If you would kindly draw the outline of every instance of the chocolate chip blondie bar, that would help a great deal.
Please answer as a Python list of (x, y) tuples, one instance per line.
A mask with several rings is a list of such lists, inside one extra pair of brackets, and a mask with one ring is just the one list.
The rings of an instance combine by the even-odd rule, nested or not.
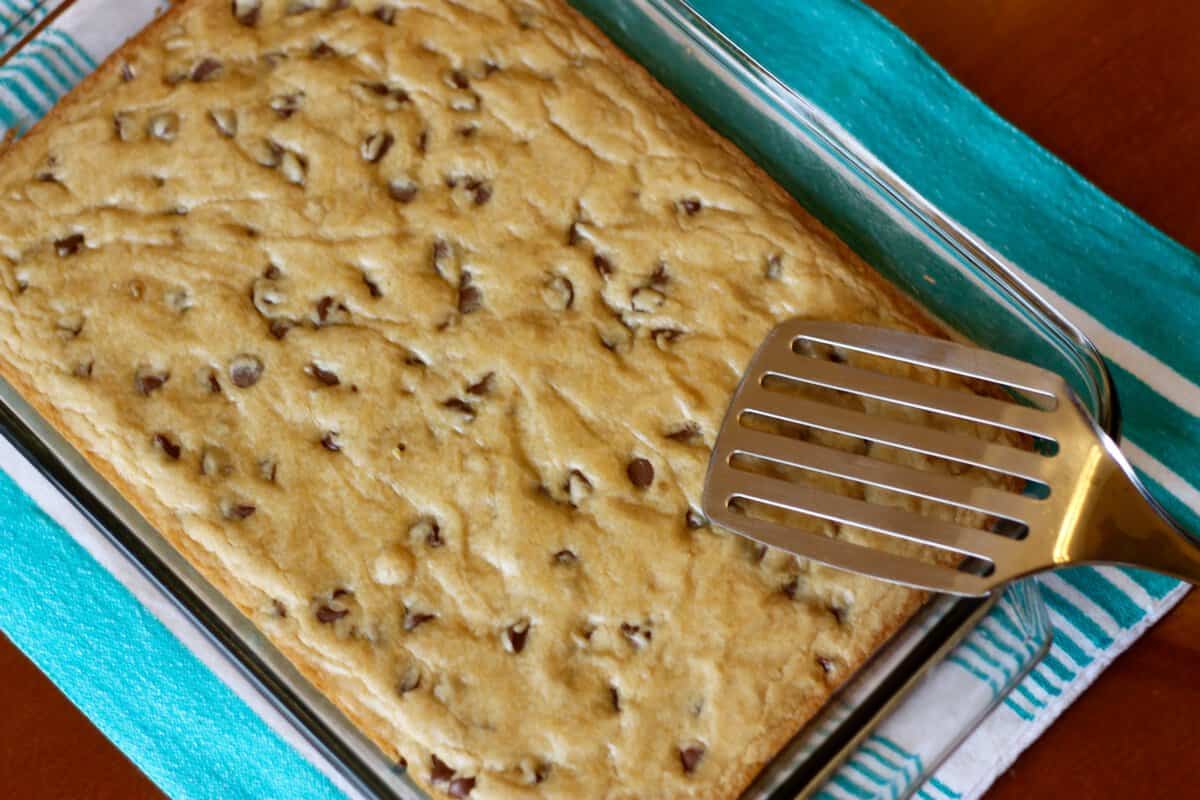
[(800, 315), (919, 329), (928, 323), (743, 155), (703, 124), (560, 0), (183, 0), (115, 55), (0, 159), (0, 371), (328, 696), (432, 793), (471, 798), (732, 797), (923, 599), (916, 593), (801, 562), (710, 528), (697, 508), (711, 438), (750, 353), (776, 321)]

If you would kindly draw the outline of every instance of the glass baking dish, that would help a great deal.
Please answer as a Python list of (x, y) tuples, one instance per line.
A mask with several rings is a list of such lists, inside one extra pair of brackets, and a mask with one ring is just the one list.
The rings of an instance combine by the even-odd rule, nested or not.
[[(1064, 375), (1101, 426), (1116, 436), (1119, 416), (1107, 370), (1091, 342), (1011, 272), (998, 255), (919, 196), (825, 114), (758, 65), (681, 0), (574, 0), (573, 4), (703, 118), (738, 145), (859, 254), (954, 331), (989, 348), (1031, 361)], [(935, 598), (874, 656), (766, 768), (746, 793), (746, 798), (778, 798), (845, 793), (860, 746), (901, 736), (898, 708), (906, 703), (945, 704), (945, 725), (910, 746), (921, 765), (874, 789), (893, 798), (915, 793), (946, 756), (1014, 688), (1050, 645), (1050, 628), (1035, 585), (1025, 581), (988, 600)], [(364, 796), (415, 799), (423, 794), (314, 688), (110, 486), (5, 383), (0, 385), (0, 431), (175, 601), (299, 733), (314, 745), (324, 769)], [(95, 25), (120, 26), (111, 48), (146, 24), (157, 5), (150, 0), (122, 3), (116, 20), (113, 0), (45, 0), (42, 27), (84, 30), (90, 12)], [(1007, 660), (991, 668), (986, 681), (959, 683), (960, 692), (922, 691), (932, 685), (954, 685), (998, 639), (1004, 641)], [(12, 122), (21, 131), (33, 121), (33, 114)], [(38, 41), (35, 30), (21, 44)]]

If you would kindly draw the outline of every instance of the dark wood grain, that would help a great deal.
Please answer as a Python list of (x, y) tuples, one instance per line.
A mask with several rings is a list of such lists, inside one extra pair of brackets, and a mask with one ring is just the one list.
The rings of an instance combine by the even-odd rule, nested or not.
[(148, 800), (162, 796), (155, 786), (114, 746), (57, 689), (7, 638), (0, 634), (0, 797), (34, 800)]
[[(1113, 196), (1189, 247), (1200, 249), (1200, 85), (1200, 58), (1196, 58), (1196, 31), (1200, 29), (1200, 4), (1190, 0), (995, 0), (869, 0), (871, 4), (909, 33), (953, 74), (998, 111)], [(1033, 797), (1143, 798), (1186, 795), (1200, 730), (1200, 596), (1192, 596), (1115, 664), (1017, 763), (993, 788), (988, 800), (1015, 800)], [(156, 789), (6, 640), (0, 637), (0, 782), (6, 796), (29, 798), (157, 798)]]

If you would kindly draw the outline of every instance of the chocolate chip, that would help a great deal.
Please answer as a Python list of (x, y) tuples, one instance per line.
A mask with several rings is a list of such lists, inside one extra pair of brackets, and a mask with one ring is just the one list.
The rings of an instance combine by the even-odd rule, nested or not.
[(475, 382), (469, 385), (466, 390), (468, 393), (477, 396), (483, 396), (489, 394), (493, 389), (495, 381), (495, 372), (488, 372)]
[(464, 271), (460, 280), (457, 303), (458, 311), (463, 315), (477, 312), (483, 306), (483, 295), (481, 290), (471, 282), (471, 276), (469, 272)]
[(417, 542), (423, 542), (430, 547), (437, 548), (444, 546), (445, 542), (440, 531), (440, 525), (434, 517), (425, 516), (417, 520), (409, 529), (410, 540)]
[(379, 298), (383, 296), (383, 294), (379, 286), (369, 276), (364, 273), (362, 276), (363, 281), (366, 286), (371, 297), (375, 298)]
[(781, 254), (776, 253), (771, 255), (767, 258), (765, 270), (765, 277), (770, 280), (776, 280), (780, 278), (782, 274), (782, 258)]
[(131, 82), (136, 76), (134, 69), (128, 61), (122, 63), (120, 74), (123, 82)]
[(379, 96), (387, 96), (391, 90), (389, 86), (385, 83), (376, 81), (378, 82), (360, 82), (358, 85), (370, 92)]
[(555, 564), (563, 566), (570, 566), (576, 564), (579, 560), (577, 555), (569, 549), (562, 549), (554, 554), (553, 559)]
[(275, 338), (281, 340), (285, 337), (288, 331), (293, 327), (294, 323), (284, 319), (272, 319), (269, 324), (268, 328), (271, 335)]
[(340, 380), (337, 374), (332, 371), (323, 368), (315, 362), (311, 362), (308, 366), (305, 371), (326, 387), (336, 386), (340, 384)]
[(316, 302), (316, 310), (319, 321), (324, 322), (327, 318), (331, 309), (335, 302), (333, 296), (324, 296)]
[(460, 70), (454, 69), (447, 76), (447, 83), (457, 89), (468, 89), (470, 86), (470, 81), (466, 74)]
[(530, 628), (530, 623), (528, 619), (522, 619), (506, 629), (504, 642), (506, 650), (513, 653), (520, 653), (524, 649)]
[(468, 421), (472, 420), (476, 417), (477, 413), (474, 407), (464, 400), (456, 397), (452, 397), (443, 401), (441, 405), (446, 408), (456, 411), (463, 415)]
[(704, 527), (708, 525), (708, 521), (702, 513), (690, 507), (685, 514), (685, 523), (688, 529), (696, 530)]
[(627, 475), (631, 483), (638, 488), (647, 488), (653, 483), (654, 477), (654, 468), (650, 461), (644, 458), (639, 457), (632, 460), (627, 467)]
[(484, 182), (476, 186), (472, 189), (474, 202), (476, 206), (480, 206), (488, 202), (492, 195), (492, 189), (490, 183)]
[(336, 609), (323, 604), (316, 609), (316, 617), (318, 621), (324, 624), (331, 624), (347, 616), (350, 612), (346, 609)]
[(223, 69), (223, 65), (221, 61), (211, 57), (206, 57), (197, 62), (192, 68), (189, 75), (190, 79), (194, 82), (202, 82), (217, 77)]
[(169, 372), (161, 371), (156, 370), (150, 367), (138, 367), (135, 371), (134, 381), (137, 391), (144, 396), (148, 396), (153, 392), (159, 390), (168, 380), (170, 376)]
[(692, 197), (681, 199), (678, 203), (679, 208), (687, 215), (692, 216), (698, 213), (701, 209), (701, 203), (699, 199)]
[(404, 630), (411, 632), (419, 626), (436, 618), (436, 615), (429, 613), (407, 610), (404, 617), (403, 624)]
[(454, 770), (435, 755), (431, 755), (431, 762), (430, 781), (434, 784), (447, 784), (454, 775)]
[(435, 270), (441, 278), (452, 284), (454, 276), (453, 271), (452, 249), (450, 243), (439, 237), (433, 241), (431, 256), (431, 262)]
[(388, 98), (388, 100), (397, 104), (403, 104), (407, 102), (411, 99), (409, 93), (404, 89), (390, 86), (386, 83), (375, 81), (377, 82), (361, 82), (357, 84), (370, 93), (380, 97)]
[(232, 520), (243, 520), (253, 515), (256, 511), (256, 506), (248, 503), (236, 503), (231, 505), (226, 509), (225, 516)]
[(418, 185), (412, 181), (407, 179), (400, 179), (389, 182), (388, 187), (389, 196), (394, 200), (402, 204), (407, 204), (412, 202), (416, 197), (419, 191)]
[(407, 759), (400, 756), (393, 766), (392, 771), (397, 774), (403, 774), (407, 771), (408, 765)]
[(612, 275), (614, 271), (612, 263), (608, 257), (598, 253), (593, 256), (592, 262), (595, 269), (602, 277), (608, 277)]
[(691, 774), (696, 770), (706, 751), (705, 745), (701, 743), (694, 743), (683, 746), (679, 748), (679, 755), (681, 764), (685, 773)]
[(832, 674), (837, 666), (834, 661), (826, 657), (817, 655), (816, 659), (817, 663), (822, 670), (827, 675)]
[(835, 622), (839, 625), (845, 624), (849, 616), (849, 608), (838, 603), (829, 603), (826, 607), (829, 612), (833, 615)]
[(652, 632), (649, 627), (637, 625), (630, 623), (622, 623), (620, 630), (635, 649), (641, 649), (647, 646), (652, 639)]
[(474, 123), (473, 123), (459, 127), (456, 131), (459, 136), (465, 139), (468, 139), (474, 136), (478, 131), (479, 126)]
[(239, 388), (248, 388), (254, 386), (262, 376), (264, 369), (263, 362), (256, 356), (249, 354), (239, 354), (230, 362), (229, 373), (232, 383)]
[(668, 439), (684, 444), (692, 445), (703, 444), (703, 439), (699, 424), (693, 421), (689, 421), (680, 424), (669, 430), (665, 435)]
[(276, 616), (280, 618), (287, 618), (287, 608), (281, 600), (274, 598), (272, 600), (272, 608)]
[(575, 246), (582, 238), (579, 232), (577, 222), (572, 222), (568, 229), (567, 238), (567, 246)]
[(232, 5), (233, 15), (240, 24), (249, 27), (257, 26), (259, 20), (261, 9), (261, 0), (233, 0)]
[(203, 386), (207, 386), (210, 393), (215, 394), (221, 393), (222, 389), (217, 374), (215, 370), (209, 369), (206, 374), (202, 371), (200, 377)]
[(375, 19), (388, 25), (392, 25), (394, 22), (396, 11), (395, 7), (386, 4), (378, 6), (372, 14)]
[(610, 701), (614, 711), (619, 712), (621, 711), (621, 700), (619, 691), (617, 687), (610, 684), (609, 689)]
[(394, 136), (389, 131), (372, 133), (363, 141), (360, 147), (360, 153), (363, 159), (370, 163), (378, 163), (388, 152), (394, 143)]
[(340, 452), (342, 448), (339, 442), (337, 441), (338, 433), (334, 431), (328, 431), (320, 438), (320, 443), (323, 448), (331, 452)]
[(402, 695), (414, 691), (420, 687), (422, 680), (422, 675), (419, 667), (415, 664), (410, 664), (402, 675), (397, 684), (397, 691)]
[(85, 238), (83, 234), (79, 233), (75, 233), (54, 241), (55, 253), (60, 257), (68, 257), (76, 254), (85, 243)]
[(666, 263), (660, 261), (653, 272), (650, 276), (649, 281), (650, 286), (660, 291), (664, 291), (669, 283), (669, 276)]
[(269, 99), (269, 107), (282, 119), (288, 119), (300, 109), (303, 103), (305, 95), (302, 91), (293, 93), (277, 95)]
[(179, 460), (181, 456), (182, 450), (181, 445), (168, 434), (160, 432), (155, 434), (153, 438), (154, 444), (161, 449), (166, 456), (173, 460)]
[(661, 350), (666, 350), (668, 345), (682, 336), (684, 332), (680, 330), (667, 328), (652, 329), (651, 335), (656, 344)]
[(458, 799), (465, 798), (469, 796), (476, 784), (476, 778), (472, 777), (459, 777), (450, 781), (447, 791), (450, 797)]

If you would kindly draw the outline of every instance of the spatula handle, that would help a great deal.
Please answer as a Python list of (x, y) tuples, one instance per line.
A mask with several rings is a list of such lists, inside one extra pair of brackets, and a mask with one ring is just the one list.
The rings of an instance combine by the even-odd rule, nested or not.
[(1106, 441), (1108, 456), (1084, 467), (1091, 471), (1088, 501), (1079, 505), (1078, 519), (1073, 521), (1074, 535), (1061, 539), (1054, 558), (1061, 564), (1084, 562), (1112, 563), (1145, 568), (1200, 585), (1200, 542), (1172, 522), (1168, 513), (1149, 494), (1115, 444)]

